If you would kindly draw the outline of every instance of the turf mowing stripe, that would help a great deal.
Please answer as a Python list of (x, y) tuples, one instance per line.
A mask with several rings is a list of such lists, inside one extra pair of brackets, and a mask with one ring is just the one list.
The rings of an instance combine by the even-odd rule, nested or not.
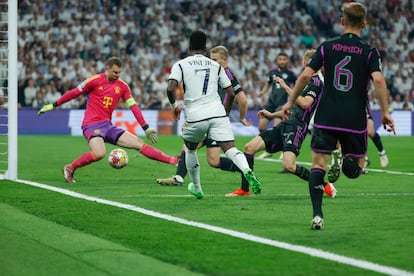
[[(414, 173), (410, 172), (391, 171), (390, 170), (378, 169), (367, 169), (367, 171), (376, 172), (386, 173), (391, 174), (406, 175), (410, 176), (414, 176)], [(255, 158), (258, 160), (260, 160), (269, 162), (282, 163), (282, 160), (269, 158), (259, 159)], [(309, 162), (299, 162), (298, 160), (297, 164), (306, 165), (312, 166), (311, 165), (313, 164)]]
[[(338, 197), (385, 197), (383, 196), (390, 197), (402, 197), (400, 196), (414, 197), (414, 193), (351, 193), (339, 193)], [(119, 195), (109, 196), (112, 198), (184, 198), (195, 197), (192, 195), (173, 194), (165, 195), (166, 194), (160, 195), (145, 195), (136, 194), (132, 195)], [(276, 199), (281, 198), (290, 198), (305, 197), (309, 197), (309, 193), (298, 193), (294, 194), (289, 194), (267, 195), (260, 195), (260, 198), (272, 198)], [(209, 193), (204, 195), (204, 197), (210, 197), (223, 196), (223, 194), (217, 194)], [(257, 195), (250, 195), (251, 198)], [(249, 198), (248, 196), (243, 198)]]
[(22, 180), (16, 180), (16, 182), (56, 192), (77, 198), (112, 206), (129, 210), (154, 217), (163, 219), (215, 232), (224, 234), (238, 238), (288, 250), (301, 253), (320, 258), (376, 272), (391, 275), (407, 275), (414, 276), (414, 272), (407, 271), (362, 260), (360, 260), (309, 247), (286, 243), (257, 236), (224, 228), (188, 220), (160, 213), (142, 208), (132, 205), (108, 200), (75, 192), (61, 188), (30, 181)]

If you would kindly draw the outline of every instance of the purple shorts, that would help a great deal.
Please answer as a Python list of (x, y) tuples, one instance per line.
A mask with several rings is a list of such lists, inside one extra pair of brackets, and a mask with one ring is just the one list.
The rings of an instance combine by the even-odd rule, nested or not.
[(117, 127), (113, 125), (110, 121), (105, 121), (107, 122), (102, 122), (84, 126), (82, 127), (83, 133), (87, 141), (89, 142), (91, 138), (96, 137), (101, 137), (103, 138), (105, 142), (110, 143), (114, 145), (116, 145), (119, 138), (125, 131), (125, 130)]

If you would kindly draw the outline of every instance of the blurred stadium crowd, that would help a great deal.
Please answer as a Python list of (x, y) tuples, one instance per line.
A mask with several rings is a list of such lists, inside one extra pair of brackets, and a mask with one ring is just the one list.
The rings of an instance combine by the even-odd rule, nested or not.
[[(186, 55), (188, 46), (188, 36), (192, 30), (199, 29), (206, 31), (209, 36), (208, 46), (225, 45), (230, 51), (229, 65), (241, 83), (248, 98), (250, 110), (260, 108), (267, 100), (267, 94), (260, 99), (257, 95), (267, 78), (269, 70), (275, 66), (276, 55), (283, 51), (290, 56), (291, 66), (297, 74), (301, 71), (301, 57), (306, 48), (317, 47), (322, 41), (341, 34), (340, 17), (341, 2), (336, 0), (290, 0), (214, 0), (210, 1), (120, 0), (91, 0), (87, 1), (69, 0), (18, 0), (18, 54), (19, 108), (38, 108), (57, 99), (64, 92), (75, 87), (90, 75), (104, 71), (106, 58), (117, 55), (126, 63), (121, 77), (130, 85), (137, 102), (144, 109), (167, 109), (166, 86), (171, 64)], [(413, 110), (414, 96), (414, 9), (412, 0), (364, 0), (368, 10), (367, 26), (362, 35), (383, 53), (383, 72), (387, 79), (390, 93), (389, 99), (391, 108)], [(65, 104), (62, 108), (84, 108), (85, 98)], [(371, 105), (373, 109), (379, 109), (378, 103), (372, 98)]]

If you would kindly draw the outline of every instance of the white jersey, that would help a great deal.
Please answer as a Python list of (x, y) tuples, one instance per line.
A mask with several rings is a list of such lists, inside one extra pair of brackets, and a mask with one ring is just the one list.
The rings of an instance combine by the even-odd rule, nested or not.
[(200, 54), (197, 54), (183, 59), (175, 63), (172, 67), (169, 79), (175, 79), (178, 83), (182, 82), (184, 90), (184, 102), (186, 109), (186, 122), (196, 122), (212, 118), (226, 117), (226, 112), (218, 92), (219, 86), (224, 89), (231, 86), (231, 82), (227, 76), (223, 67), (216, 62), (205, 56)]

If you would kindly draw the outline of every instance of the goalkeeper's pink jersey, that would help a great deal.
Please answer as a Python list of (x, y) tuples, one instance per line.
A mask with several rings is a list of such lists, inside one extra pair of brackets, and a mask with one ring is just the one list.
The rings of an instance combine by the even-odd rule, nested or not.
[(113, 112), (121, 98), (125, 101), (132, 97), (130, 89), (126, 83), (120, 79), (110, 82), (106, 79), (106, 73), (101, 73), (90, 77), (84, 81), (76, 88), (64, 94), (58, 102), (59, 105), (77, 97), (81, 94), (85, 94), (87, 97), (87, 103), (82, 126), (105, 121), (111, 121)]

